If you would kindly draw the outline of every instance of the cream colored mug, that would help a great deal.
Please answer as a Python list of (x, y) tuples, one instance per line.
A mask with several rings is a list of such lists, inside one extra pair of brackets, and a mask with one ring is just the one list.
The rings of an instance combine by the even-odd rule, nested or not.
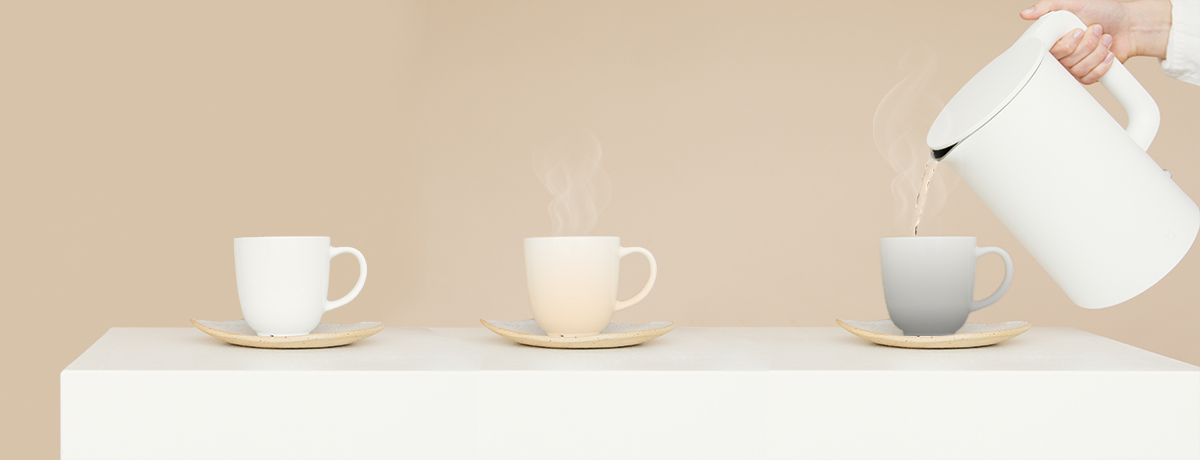
[[(549, 336), (579, 337), (596, 335), (608, 326), (613, 313), (642, 301), (654, 285), (657, 269), (655, 259), (648, 250), (639, 247), (623, 248), (618, 237), (542, 237), (524, 239), (528, 291), (535, 321)], [(621, 258), (632, 253), (641, 253), (649, 260), (650, 270), (648, 281), (636, 295), (626, 300), (616, 300)]]

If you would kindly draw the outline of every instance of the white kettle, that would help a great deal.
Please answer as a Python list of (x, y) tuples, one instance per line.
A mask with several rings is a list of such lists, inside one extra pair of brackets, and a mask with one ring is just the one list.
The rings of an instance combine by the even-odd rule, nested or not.
[(1189, 250), (1200, 228), (1200, 209), (1146, 153), (1160, 126), (1158, 107), (1147, 92), (1118, 60), (1099, 81), (1128, 112), (1128, 128), (1122, 128), (1048, 51), (1066, 33), (1086, 26), (1070, 12), (1056, 11), (1041, 17), (1006, 51), (976, 74), (948, 103), (933, 123), (926, 140), (935, 159), (952, 167), (1077, 305), (1087, 308), (1103, 308), (1122, 303), (1149, 289), (1175, 267)]

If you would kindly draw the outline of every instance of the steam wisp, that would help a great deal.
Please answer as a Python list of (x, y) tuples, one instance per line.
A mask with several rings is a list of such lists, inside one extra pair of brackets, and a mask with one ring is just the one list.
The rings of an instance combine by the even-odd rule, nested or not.
[[(899, 66), (906, 76), (890, 90), (879, 103), (873, 119), (873, 137), (878, 151), (896, 173), (891, 188), (895, 203), (895, 222), (898, 227), (910, 229), (915, 234), (922, 217), (926, 222), (945, 204), (948, 191), (956, 180), (956, 176), (948, 176), (948, 170), (936, 176), (930, 174), (937, 164), (928, 164), (932, 161), (929, 149), (924, 142), (929, 128), (944, 104), (930, 89), (930, 79), (936, 66), (936, 58), (929, 46), (920, 46), (911, 50), (900, 59)], [(928, 181), (922, 179), (927, 175), (931, 176)]]
[(533, 167), (539, 179), (553, 197), (548, 209), (551, 217), (552, 236), (585, 236), (592, 230), (611, 197), (611, 182), (601, 166), (602, 151), (598, 140), (591, 134), (579, 136), (563, 136), (546, 143), (533, 156)]

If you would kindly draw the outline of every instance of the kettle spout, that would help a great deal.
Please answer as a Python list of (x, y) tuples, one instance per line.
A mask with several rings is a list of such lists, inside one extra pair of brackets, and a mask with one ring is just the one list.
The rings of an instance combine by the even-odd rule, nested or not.
[(931, 149), (931, 158), (936, 161), (940, 161), (953, 149), (957, 146), (957, 143), (951, 145), (941, 149)]

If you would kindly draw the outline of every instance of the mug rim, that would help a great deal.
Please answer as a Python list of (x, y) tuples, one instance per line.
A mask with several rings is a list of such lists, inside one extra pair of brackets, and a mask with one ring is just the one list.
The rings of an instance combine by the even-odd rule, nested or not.
[(948, 240), (953, 239), (978, 239), (974, 236), (917, 236), (891, 237), (881, 237), (880, 240), (882, 241), (887, 240), (896, 241), (920, 239), (944, 239)]
[(237, 237), (233, 240), (256, 240), (279, 239), (308, 239), (331, 238), (327, 236), (262, 236), (258, 237)]
[(575, 239), (604, 239), (615, 238), (620, 239), (616, 236), (549, 236), (547, 237), (530, 237), (524, 238), (525, 241), (536, 240), (550, 240)]

